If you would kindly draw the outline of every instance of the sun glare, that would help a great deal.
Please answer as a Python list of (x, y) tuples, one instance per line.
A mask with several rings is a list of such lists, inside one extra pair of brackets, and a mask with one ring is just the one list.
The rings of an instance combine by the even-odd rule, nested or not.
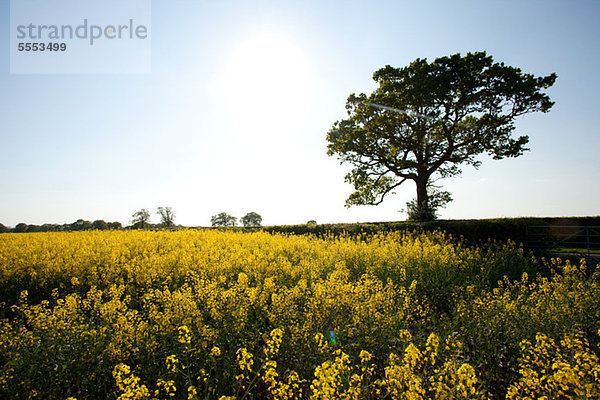
[(226, 55), (224, 64), (215, 80), (213, 89), (216, 95), (228, 109), (228, 113), (235, 122), (247, 128), (258, 127), (262, 130), (279, 127), (291, 118), (298, 115), (298, 110), (310, 100), (314, 85), (314, 78), (307, 57), (301, 48), (286, 36), (268, 32), (244, 38), (232, 47)]

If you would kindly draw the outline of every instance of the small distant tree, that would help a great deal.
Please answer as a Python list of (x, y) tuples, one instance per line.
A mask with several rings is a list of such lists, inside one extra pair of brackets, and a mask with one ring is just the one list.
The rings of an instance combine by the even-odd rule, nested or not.
[(211, 225), (217, 227), (232, 227), (236, 226), (237, 222), (237, 218), (230, 215), (224, 212), (222, 212), (217, 215), (211, 217)]
[(5, 233), (9, 231), (9, 229), (4, 225), (0, 223), (0, 233)]
[(241, 218), (241, 223), (242, 223), (244, 227), (257, 227), (261, 226), (262, 220), (262, 216), (255, 212), (250, 212)]
[(110, 222), (106, 225), (108, 225), (108, 229), (111, 229), (118, 230), (122, 228), (122, 224), (119, 222)]
[(73, 231), (77, 231), (88, 230), (92, 228), (92, 223), (89, 221), (81, 219), (78, 219), (78, 220), (74, 222), (69, 225), (69, 230)]
[(92, 222), (92, 228), (98, 230), (106, 230), (108, 227), (107, 223), (105, 221), (101, 220), (94, 220), (96, 221)]
[(32, 224), (27, 226), (27, 232), (40, 232), (42, 231), (40, 226)]
[(161, 221), (160, 224), (164, 227), (173, 227), (174, 225), (175, 214), (171, 207), (158, 207), (157, 212), (157, 213), (160, 217)]
[(310, 225), (315, 225), (318, 223), (314, 220), (310, 220), (305, 224)]
[(19, 233), (23, 233), (27, 231), (28, 225), (24, 223), (19, 223), (13, 228), (13, 232)]
[(43, 224), (40, 228), (41, 231), (46, 232), (52, 232), (59, 231), (60, 229), (60, 225), (55, 224), (51, 224), (47, 223), (48, 224)]
[(136, 227), (144, 229), (148, 224), (148, 222), (150, 218), (150, 213), (145, 209), (141, 209), (133, 214), (131, 222), (134, 227)]

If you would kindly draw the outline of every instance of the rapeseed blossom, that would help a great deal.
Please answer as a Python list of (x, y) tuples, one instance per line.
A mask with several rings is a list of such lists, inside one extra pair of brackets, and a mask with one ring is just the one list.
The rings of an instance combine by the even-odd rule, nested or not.
[[(467, 246), (440, 233), (395, 233), (358, 236), (295, 236), (219, 231), (181, 230), (0, 234), (0, 397), (28, 398), (211, 399), (267, 398), (280, 400), (303, 399), (439, 399), (596, 398), (600, 396), (599, 332), (600, 324), (600, 273), (597, 267), (551, 261), (543, 268), (520, 248), (508, 243), (490, 249)], [(536, 268), (550, 271), (537, 276)], [(502, 278), (508, 270), (519, 272)]]

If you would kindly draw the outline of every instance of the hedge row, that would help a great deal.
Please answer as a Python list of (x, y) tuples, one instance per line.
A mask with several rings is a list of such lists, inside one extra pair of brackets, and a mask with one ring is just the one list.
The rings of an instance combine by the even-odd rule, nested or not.
[[(511, 240), (517, 243), (527, 244), (527, 227), (536, 226), (571, 226), (575, 227), (588, 226), (600, 226), (600, 216), (593, 217), (581, 217), (509, 218), (471, 220), (440, 220), (425, 222), (386, 222), (364, 223), (320, 224), (285, 225), (262, 227), (264, 231), (274, 233), (297, 234), (311, 234), (319, 236), (330, 234), (336, 235), (345, 234), (356, 235), (395, 231), (407, 231), (422, 230), (426, 231), (441, 230), (455, 237), (461, 237), (471, 244), (478, 244), (491, 240), (498, 240), (502, 241)], [(550, 234), (551, 228), (545, 231)]]

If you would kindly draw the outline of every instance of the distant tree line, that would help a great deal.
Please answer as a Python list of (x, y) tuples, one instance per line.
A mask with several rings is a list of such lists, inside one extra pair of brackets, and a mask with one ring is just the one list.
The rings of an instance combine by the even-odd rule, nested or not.
[(2, 224), (0, 224), (0, 233), (14, 232), (15, 233), (38, 232), (52, 232), (71, 231), (94, 230), (122, 229), (122, 224), (119, 222), (107, 222), (103, 220), (96, 220), (92, 222), (83, 219), (79, 219), (71, 224), (44, 224), (40, 225), (21, 223), (12, 228), (9, 228)]
[[(165, 228), (171, 228), (175, 227), (175, 213), (172, 207), (158, 207), (156, 213), (160, 219), (159, 223), (151, 223), (151, 212), (144, 208), (132, 214), (131, 225), (125, 227), (119, 222), (107, 222), (103, 220), (96, 220), (92, 222), (81, 219), (69, 224), (46, 224), (40, 225), (21, 223), (12, 228), (7, 227), (0, 223), (0, 233), (54, 232), (94, 230), (144, 229)], [(224, 212), (211, 217), (211, 225), (217, 227), (234, 227), (238, 225), (238, 219)], [(262, 223), (262, 216), (255, 212), (249, 212), (239, 220), (242, 226), (247, 227), (260, 227)]]

